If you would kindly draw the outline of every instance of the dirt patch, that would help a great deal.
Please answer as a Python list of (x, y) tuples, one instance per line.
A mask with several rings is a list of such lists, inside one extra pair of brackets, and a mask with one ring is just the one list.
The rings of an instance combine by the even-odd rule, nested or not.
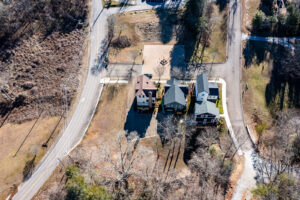
[[(143, 58), (144, 62), (143, 67), (142, 74), (151, 74), (154, 76), (151, 78), (158, 80), (169, 80), (171, 76), (171, 71), (172, 67), (181, 67), (184, 63), (184, 58), (185, 54), (184, 47), (183, 45), (145, 45), (144, 47), (144, 51)], [(166, 64), (163, 66), (161, 66), (162, 59), (166, 61)], [(163, 69), (164, 70), (159, 70), (159, 68)]]
[(249, 34), (252, 27), (252, 20), (254, 16), (259, 9), (259, 8), (261, 1), (262, 0), (243, 0), (242, 3), (243, 14), (242, 27), (242, 31), (247, 34)]

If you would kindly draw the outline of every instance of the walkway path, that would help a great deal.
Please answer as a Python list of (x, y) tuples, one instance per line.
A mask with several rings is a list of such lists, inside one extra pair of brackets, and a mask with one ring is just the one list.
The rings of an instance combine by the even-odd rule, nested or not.
[(242, 34), (242, 40), (251, 40), (256, 41), (267, 42), (272, 43), (279, 44), (292, 50), (294, 50), (295, 49), (293, 45), (291, 44), (290, 40), (300, 40), (300, 37), (266, 37), (256, 36), (244, 34)]

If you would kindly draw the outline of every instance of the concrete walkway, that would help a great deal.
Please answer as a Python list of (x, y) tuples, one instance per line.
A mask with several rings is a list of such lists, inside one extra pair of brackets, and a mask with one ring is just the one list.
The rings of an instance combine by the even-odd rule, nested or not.
[(224, 117), (226, 122), (227, 127), (231, 138), (234, 144), (236, 149), (238, 149), (238, 151), (237, 152), (240, 157), (242, 155), (242, 151), (241, 151), (240, 147), (236, 138), (236, 136), (232, 127), (230, 119), (228, 113), (227, 104), (226, 87), (226, 83), (224, 79), (223, 79), (220, 78), (209, 81), (210, 82), (214, 82), (218, 83), (222, 85), (222, 102), (223, 110), (224, 114), (219, 115), (223, 117)]
[(290, 40), (300, 40), (300, 37), (267, 37), (255, 36), (246, 34), (242, 34), (242, 40), (247, 40), (258, 41), (272, 43), (281, 45), (290, 49), (293, 50), (295, 49), (293, 45), (290, 42)]

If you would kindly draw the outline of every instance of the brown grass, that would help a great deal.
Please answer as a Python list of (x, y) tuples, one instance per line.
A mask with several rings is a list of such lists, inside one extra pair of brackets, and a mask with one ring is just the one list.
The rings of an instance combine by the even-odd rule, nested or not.
[(242, 26), (242, 31), (245, 33), (250, 33), (250, 31), (249, 31), (251, 28), (252, 19), (257, 11), (258, 11), (261, 0), (242, 0), (242, 11), (243, 15)]
[[(118, 136), (118, 131), (122, 131), (126, 120), (127, 112), (132, 104), (134, 97), (134, 92), (133, 88), (135, 81), (133, 81), (126, 85), (107, 85), (104, 89), (95, 114), (85, 137), (81, 143), (70, 155), (70, 157), (76, 157), (78, 152), (83, 152), (83, 156), (91, 156), (91, 161), (97, 165), (97, 172), (104, 176), (106, 175), (105, 167), (109, 164), (98, 158), (103, 154), (103, 147), (105, 146), (113, 158), (118, 157), (118, 151), (116, 143)], [(134, 166), (135, 168), (144, 170), (148, 167), (150, 170), (154, 165), (157, 160), (162, 172), (167, 159), (168, 161), (166, 167), (165, 173), (161, 173), (165, 176), (169, 175), (167, 171), (170, 165), (170, 171), (175, 167), (175, 163), (177, 156), (176, 168), (179, 172), (178, 176), (182, 177), (188, 175), (189, 171), (183, 160), (183, 155), (185, 146), (184, 137), (179, 148), (179, 142), (176, 143), (175, 150), (170, 152), (168, 160), (167, 158), (168, 153), (172, 146), (168, 145), (162, 146), (160, 138), (156, 133), (156, 128), (157, 123), (154, 115), (150, 126), (147, 130), (146, 137), (141, 139), (138, 144), (136, 153), (139, 154), (146, 150), (146, 152), (151, 153), (147, 156), (142, 156), (138, 162)], [(35, 197), (34, 199), (43, 199), (48, 198), (50, 193), (55, 192), (59, 185), (62, 189), (64, 182), (63, 175), (65, 168), (61, 164)], [(66, 163), (65, 166), (72, 165), (72, 159), (66, 157), (63, 162)], [(173, 159), (170, 164), (170, 158), (173, 153)], [(159, 156), (156, 155), (158, 151)]]
[(96, 112), (85, 137), (82, 143), (84, 144), (89, 143), (94, 143), (96, 138), (101, 139), (101, 141), (108, 141), (112, 138), (116, 137), (112, 134), (124, 129), (123, 128), (126, 119), (127, 97), (128, 89), (127, 85), (107, 85), (103, 92)]
[[(35, 121), (30, 121), (20, 124), (5, 124), (0, 130), (0, 139), (1, 143), (0, 158), (0, 184), (1, 190), (5, 190), (5, 192), (1, 194), (0, 199), (7, 196), (10, 192), (10, 187), (14, 184), (20, 184), (23, 178), (22, 174), (26, 161), (27, 161), (33, 158), (32, 152), (32, 146), (39, 149), (37, 158), (35, 162), (36, 163), (41, 159), (44, 154), (46, 149), (42, 149), (42, 144), (47, 140), (60, 117), (50, 117), (46, 118), (43, 118), (39, 120), (30, 135), (25, 142), (21, 149), (15, 158), (14, 155), (25, 137)], [(58, 133), (60, 128), (58, 128), (54, 136)]]
[[(179, 26), (173, 21), (182, 22), (178, 20), (182, 17), (183, 12), (182, 10), (175, 14), (168, 10), (162, 11), (147, 10), (145, 11), (135, 11), (117, 15), (115, 17), (115, 38), (119, 36), (126, 36), (132, 40), (132, 46), (127, 48), (122, 49), (110, 48), (108, 53), (110, 62), (131, 62), (142, 63), (143, 59), (143, 54), (139, 54), (144, 45), (162, 44), (169, 45), (179, 44), (177, 40), (181, 35), (172, 30)], [(211, 17), (216, 20), (211, 36), (211, 43), (209, 47), (205, 48), (203, 62), (223, 62), (226, 60), (227, 22), (228, 7), (221, 12), (214, 3), (214, 11)], [(168, 41), (163, 41), (162, 36), (162, 32), (168, 32), (169, 30), (171, 35)], [(197, 55), (201, 53), (202, 47), (199, 47)]]
[(233, 194), (238, 181), (240, 178), (242, 174), (244, 167), (244, 156), (240, 156), (236, 155), (234, 158), (234, 168), (230, 177), (230, 187), (227, 192), (226, 197), (225, 199), (228, 200), (232, 199)]
[[(227, 19), (228, 7), (221, 12), (220, 12), (218, 7), (214, 4), (213, 5), (214, 11), (212, 15), (212, 19), (216, 20), (216, 22), (214, 25), (214, 29), (211, 34), (210, 39), (210, 46), (204, 50), (203, 62), (213, 62), (211, 61), (218, 62), (225, 62), (227, 54), (226, 55), (226, 50), (227, 44), (226, 46), (227, 38)], [(199, 56), (201, 55), (202, 47), (201, 43), (199, 46), (197, 54)]]

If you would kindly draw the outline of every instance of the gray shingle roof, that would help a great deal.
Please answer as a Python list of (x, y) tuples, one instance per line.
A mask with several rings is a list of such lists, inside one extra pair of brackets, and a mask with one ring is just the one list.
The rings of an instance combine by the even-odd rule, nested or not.
[(195, 114), (198, 115), (206, 113), (208, 113), (212, 114), (216, 116), (219, 116), (219, 110), (216, 106), (216, 104), (208, 101), (204, 101), (200, 102), (196, 102), (195, 105)]
[(208, 85), (209, 88), (218, 88), (218, 84), (215, 82), (209, 82)]
[(172, 85), (180, 85), (180, 83), (176, 78), (172, 78), (166, 82), (168, 83), (167, 84), (171, 86)]
[(165, 94), (164, 97), (164, 103), (165, 105), (176, 102), (177, 103), (178, 103), (185, 106), (186, 104), (186, 103), (185, 99), (184, 94), (180, 88), (176, 85), (172, 85)]
[(209, 93), (208, 80), (207, 76), (204, 74), (200, 74), (202, 75), (198, 75), (197, 78), (197, 88), (199, 93), (200, 93), (204, 91), (208, 93)]

